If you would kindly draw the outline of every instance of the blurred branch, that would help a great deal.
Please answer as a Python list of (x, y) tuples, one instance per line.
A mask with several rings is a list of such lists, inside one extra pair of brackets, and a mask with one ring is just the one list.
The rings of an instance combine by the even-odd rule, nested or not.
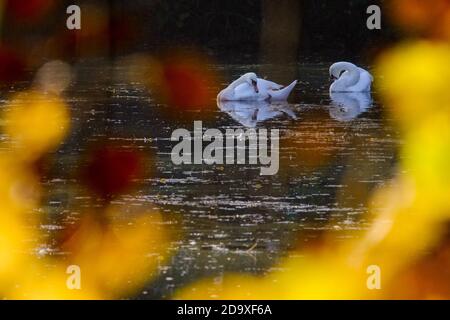
[(109, 54), (111, 59), (114, 59), (116, 55), (116, 43), (114, 35), (112, 34), (112, 30), (114, 30), (115, 16), (116, 18), (117, 10), (117, 4), (116, 0), (108, 0), (109, 21), (109, 26), (108, 30), (109, 34), (108, 33), (109, 41)]
[(273, 61), (287, 63), (296, 60), (300, 39), (300, 29), (301, 25), (300, 8), (301, 1), (295, 0), (282, 0), (277, 2), (265, 0), (263, 4), (263, 19), (261, 37), (261, 48), (263, 57)]
[[(269, 61), (276, 64), (288, 65), (296, 62), (300, 43), (301, 17), (301, 0), (281, 0), (276, 2), (268, 0), (264, 0), (262, 8), (261, 45), (261, 56), (263, 61)], [(279, 80), (291, 80), (295, 74), (285, 74), (286, 79), (276, 79)], [(273, 74), (273, 72), (266, 69), (262, 70), (262, 74)]]

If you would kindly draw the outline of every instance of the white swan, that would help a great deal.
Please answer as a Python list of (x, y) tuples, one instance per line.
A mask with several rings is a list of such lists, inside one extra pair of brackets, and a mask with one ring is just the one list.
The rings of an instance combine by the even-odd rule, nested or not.
[(297, 119), (295, 114), (287, 102), (281, 102), (271, 103), (267, 100), (253, 101), (222, 101), (218, 100), (218, 106), (220, 110), (226, 113), (236, 121), (248, 128), (255, 128), (258, 123), (271, 119), (277, 118), (286, 115), (293, 119)]
[(330, 68), (330, 75), (334, 81), (330, 88), (330, 92), (367, 92), (371, 90), (371, 85), (373, 81), (372, 75), (364, 69), (360, 68), (353, 64), (348, 62), (339, 62), (334, 64)]
[(335, 120), (343, 122), (352, 120), (358, 117), (362, 113), (366, 111), (370, 108), (372, 104), (372, 100), (370, 92), (331, 92), (330, 96), (332, 100), (332, 105), (330, 108), (330, 116)]
[(228, 87), (221, 91), (217, 97), (217, 101), (256, 101), (261, 100), (282, 101), (286, 100), (297, 83), (297, 81), (295, 81), (286, 87), (267, 80), (258, 78), (255, 73), (248, 73), (231, 83)]

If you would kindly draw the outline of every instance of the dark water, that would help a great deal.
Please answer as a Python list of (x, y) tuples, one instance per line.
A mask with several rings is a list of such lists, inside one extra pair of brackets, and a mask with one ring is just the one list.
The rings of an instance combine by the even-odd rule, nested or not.
[[(171, 245), (172, 257), (159, 268), (157, 278), (142, 291), (140, 298), (167, 298), (178, 288), (206, 276), (216, 277), (218, 282), (225, 272), (234, 271), (262, 274), (274, 268), (279, 258), (290, 254), (292, 250), (314, 241), (328, 230), (337, 241), (356, 236), (355, 232), (368, 227), (367, 203), (372, 192), (391, 178), (399, 142), (392, 120), (387, 118), (375, 92), (372, 102), (358, 101), (351, 97), (338, 97), (339, 102), (333, 102), (328, 92), (328, 64), (299, 65), (282, 68), (266, 65), (218, 65), (213, 68), (224, 75), (224, 83), (208, 88), (216, 93), (244, 72), (254, 71), (285, 84), (296, 78), (300, 81), (287, 104), (266, 107), (256, 118), (240, 117), (234, 113), (221, 111), (214, 100), (202, 110), (180, 109), (158, 103), (152, 93), (139, 83), (127, 83), (120, 68), (106, 69), (96, 64), (79, 66), (77, 83), (68, 92), (67, 99), (71, 107), (73, 127), (72, 133), (65, 145), (57, 152), (56, 162), (46, 185), (49, 191), (46, 202), (50, 213), (49, 220), (41, 227), (49, 234), (69, 221), (77, 221), (80, 210), (93, 203), (91, 198), (78, 190), (76, 170), (84, 152), (91, 143), (108, 140), (123, 145), (132, 145), (151, 155), (148, 165), (152, 173), (145, 180), (137, 181), (137, 190), (115, 201), (137, 206), (151, 204), (159, 208), (168, 224), (176, 224), (178, 235)], [(280, 170), (275, 176), (260, 176), (260, 165), (191, 165), (175, 166), (169, 157), (174, 143), (169, 140), (174, 129), (183, 128), (193, 131), (193, 120), (202, 120), (204, 129), (217, 128), (224, 132), (228, 128), (243, 128), (247, 125), (263, 128), (280, 130)], [(36, 244), (48, 254), (63, 254), (52, 250), (51, 245)]]

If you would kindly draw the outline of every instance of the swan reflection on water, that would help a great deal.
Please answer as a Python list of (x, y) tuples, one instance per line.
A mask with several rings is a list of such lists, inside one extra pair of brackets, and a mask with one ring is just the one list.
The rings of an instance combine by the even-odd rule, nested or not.
[(370, 92), (331, 92), (330, 95), (332, 102), (330, 109), (330, 116), (334, 119), (341, 122), (350, 121), (358, 117), (362, 113), (366, 111), (370, 108), (372, 104), (372, 100)]
[(292, 109), (292, 106), (285, 102), (254, 101), (217, 101), (220, 110), (226, 113), (242, 125), (249, 128), (255, 128), (258, 123), (287, 115), (289, 117), (295, 120), (297, 117)]

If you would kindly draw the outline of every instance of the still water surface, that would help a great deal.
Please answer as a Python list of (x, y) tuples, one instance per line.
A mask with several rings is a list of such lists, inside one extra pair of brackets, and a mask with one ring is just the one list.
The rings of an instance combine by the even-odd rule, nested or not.
[[(178, 109), (158, 102), (142, 84), (125, 82), (121, 68), (108, 69), (94, 64), (79, 65), (77, 81), (66, 95), (71, 108), (73, 127), (72, 134), (56, 155), (56, 164), (45, 186), (49, 191), (46, 202), (51, 217), (40, 227), (48, 234), (79, 218), (80, 211), (93, 203), (85, 193), (79, 192), (75, 169), (88, 145), (96, 141), (109, 140), (119, 144), (136, 146), (151, 155), (151, 176), (137, 182), (138, 189), (115, 201), (132, 206), (152, 205), (163, 213), (167, 225), (176, 224), (178, 235), (171, 245), (172, 257), (159, 267), (156, 279), (140, 294), (140, 298), (168, 298), (178, 288), (206, 276), (213, 276), (219, 281), (225, 272), (236, 271), (257, 274), (263, 274), (273, 269), (280, 258), (290, 255), (293, 249), (315, 240), (326, 231), (331, 232), (336, 241), (357, 236), (357, 231), (368, 227), (367, 206), (371, 193), (390, 179), (397, 160), (397, 152), (400, 142), (394, 124), (377, 99), (376, 93), (372, 94), (373, 101), (367, 96), (330, 96), (328, 92), (328, 64), (304, 64), (282, 68), (264, 65), (217, 65), (212, 68), (224, 75), (223, 82), (208, 89), (217, 93), (232, 80), (246, 72), (257, 71), (262, 76), (270, 74), (270, 79), (287, 84), (296, 77), (300, 81), (287, 104), (263, 105), (255, 112), (238, 105), (218, 106), (215, 101), (200, 110)], [(204, 129), (215, 128), (221, 130), (254, 127), (280, 130), (280, 169), (276, 176), (261, 176), (259, 165), (192, 165), (176, 166), (171, 162), (170, 153), (174, 143), (169, 140), (174, 129), (183, 128), (193, 131), (193, 120), (202, 120)], [(54, 255), (66, 254), (54, 250), (50, 245), (37, 244), (43, 253)]]

